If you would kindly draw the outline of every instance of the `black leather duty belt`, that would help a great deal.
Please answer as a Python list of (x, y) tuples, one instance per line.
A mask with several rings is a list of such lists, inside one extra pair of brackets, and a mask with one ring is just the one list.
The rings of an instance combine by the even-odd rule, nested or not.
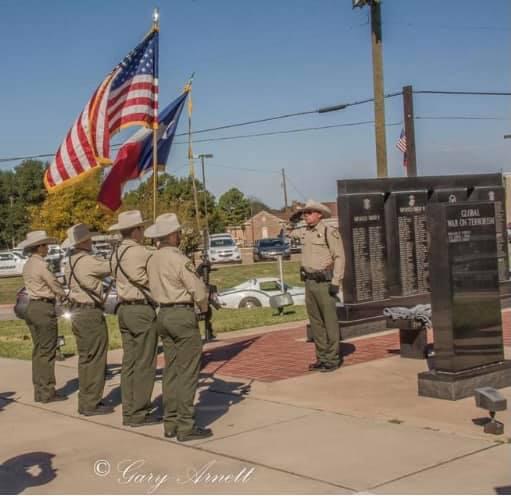
[(159, 305), (161, 309), (162, 308), (193, 308), (195, 304), (191, 303), (164, 303)]
[(96, 303), (84, 303), (72, 302), (71, 304), (72, 308), (76, 308), (81, 309), (79, 308), (86, 309), (101, 309), (101, 306)]
[(121, 305), (144, 305), (148, 303), (145, 299), (140, 299), (138, 300), (125, 300), (121, 301)]
[(45, 302), (45, 303), (54, 304), (56, 303), (56, 301), (55, 299), (42, 297), (42, 298), (33, 299), (32, 301)]

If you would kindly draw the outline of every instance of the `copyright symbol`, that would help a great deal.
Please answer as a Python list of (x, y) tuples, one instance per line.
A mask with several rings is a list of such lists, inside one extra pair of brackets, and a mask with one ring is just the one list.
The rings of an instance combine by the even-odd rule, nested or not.
[(93, 468), (94, 472), (97, 476), (104, 477), (108, 475), (110, 473), (111, 467), (110, 463), (106, 460), (97, 460), (94, 464)]

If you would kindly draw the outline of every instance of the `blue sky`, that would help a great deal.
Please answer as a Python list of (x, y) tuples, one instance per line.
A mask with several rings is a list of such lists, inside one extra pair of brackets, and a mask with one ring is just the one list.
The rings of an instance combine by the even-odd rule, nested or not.
[[(162, 106), (175, 98), (191, 73), (195, 72), (193, 129), (201, 129), (372, 97), (371, 50), (367, 8), (352, 10), (350, 0), (161, 0), (160, 91)], [(0, 80), (0, 158), (55, 152), (68, 129), (99, 82), (132, 49), (149, 28), (154, 3), (140, 0), (91, 0), (80, 2), (60, 0), (0, 0), (0, 41), (4, 47), (3, 76)], [(410, 83), (417, 90), (511, 91), (510, 45), (511, 37), (511, 2), (507, 0), (385, 0), (382, 4), (386, 93), (395, 92)], [(374, 177), (376, 173), (373, 124), (301, 133), (194, 144), (194, 152), (215, 154), (207, 163), (207, 186), (217, 196), (233, 186), (278, 208), (284, 204), (279, 169), (286, 169), (289, 199), (315, 198), (324, 201), (336, 200), (336, 179)], [(420, 175), (480, 172), (510, 171), (511, 140), (503, 140), (503, 135), (511, 132), (511, 97), (438, 96), (415, 95), (417, 150)], [(373, 120), (372, 103), (329, 114), (313, 115), (198, 135), (201, 139)], [(395, 146), (402, 125), (402, 100), (398, 97), (386, 100), (387, 125), (387, 141), (389, 175), (403, 176), (402, 156)], [(178, 137), (168, 163), (168, 172), (186, 175), (186, 147)], [(500, 120), (427, 120), (439, 116), (486, 116)], [(16, 166), (17, 162), (0, 164), (3, 169)], [(186, 119), (181, 119), (180, 132), (186, 131)], [(119, 143), (126, 135), (113, 138)]]

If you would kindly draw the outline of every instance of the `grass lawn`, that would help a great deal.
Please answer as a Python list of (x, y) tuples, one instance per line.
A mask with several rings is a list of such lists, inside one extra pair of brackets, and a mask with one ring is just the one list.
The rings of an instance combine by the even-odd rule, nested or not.
[(18, 276), (19, 277), (6, 277), (0, 278), (0, 304), (6, 304), (15, 303), (15, 297), (17, 290), (23, 287), (24, 285), (22, 277)]
[[(213, 310), (213, 326), (215, 333), (219, 333), (248, 328), (306, 319), (305, 306), (296, 306), (288, 309), (286, 314), (282, 316), (272, 316), (273, 308), (235, 309), (222, 309), (218, 311)], [(29, 330), (24, 321), (18, 320), (0, 321), (0, 357), (7, 357), (31, 360), (32, 344)], [(59, 334), (65, 336), (66, 343), (62, 350), (66, 354), (76, 354), (75, 340), (71, 330), (70, 322), (64, 318), (59, 320)], [(116, 316), (107, 316), (107, 320), (109, 332), (109, 349), (116, 349), (122, 346)]]
[[(212, 271), (210, 277), (211, 284), (216, 284), (219, 290), (233, 287), (251, 278), (268, 276), (279, 277), (279, 268), (277, 262), (261, 262), (261, 263), (246, 265), (215, 266)], [(0, 304), (14, 304), (17, 290), (24, 286), (23, 281), (21, 277), (12, 277), (8, 278), (0, 278)], [(284, 261), (283, 265), (284, 279), (287, 284), (294, 286), (303, 286), (299, 279), (299, 272), (300, 262)]]
[[(233, 287), (249, 279), (257, 277), (279, 277), (279, 269), (278, 262), (262, 262), (248, 265), (226, 266), (214, 266), (210, 276), (210, 280), (211, 284), (215, 284), (221, 290)], [(284, 281), (291, 286), (304, 286), (299, 277), (299, 273), (300, 263), (292, 261), (283, 261), (283, 271)]]

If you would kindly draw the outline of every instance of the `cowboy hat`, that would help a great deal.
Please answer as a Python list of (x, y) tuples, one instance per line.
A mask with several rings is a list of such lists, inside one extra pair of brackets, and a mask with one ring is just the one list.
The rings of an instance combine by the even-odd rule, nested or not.
[(305, 212), (309, 212), (314, 211), (318, 212), (322, 214), (323, 218), (328, 218), (332, 216), (330, 209), (321, 203), (320, 203), (311, 199), (307, 200), (306, 204), (292, 214), (290, 220), (293, 221), (295, 220)]
[(142, 220), (142, 213), (138, 210), (131, 210), (129, 211), (123, 212), (118, 215), (118, 222), (110, 227), (109, 226), (108, 231), (119, 231), (126, 230), (141, 226), (150, 222)]
[(89, 229), (87, 225), (80, 223), (73, 226), (67, 230), (67, 239), (71, 248), (79, 244), (92, 238), (92, 234)]
[(56, 239), (48, 236), (46, 230), (39, 230), (33, 231), (28, 233), (25, 240), (24, 240), (19, 244), (19, 248), (25, 249), (31, 247), (43, 245), (53, 244), (58, 243)]
[(167, 213), (161, 215), (157, 217), (155, 223), (147, 228), (144, 232), (144, 236), (150, 238), (161, 238), (173, 233), (182, 230), (178, 220), (176, 214), (172, 213)]

